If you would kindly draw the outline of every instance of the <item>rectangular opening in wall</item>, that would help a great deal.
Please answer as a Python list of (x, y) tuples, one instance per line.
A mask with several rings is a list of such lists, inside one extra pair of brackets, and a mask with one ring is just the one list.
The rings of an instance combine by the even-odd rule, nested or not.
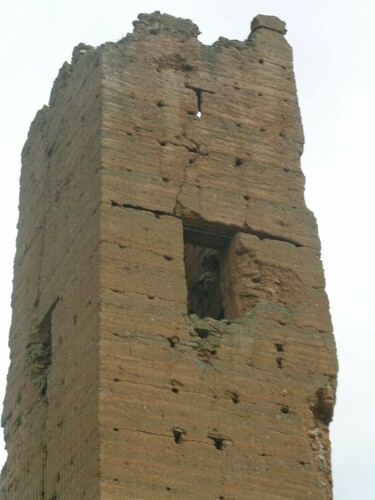
[(200, 229), (184, 227), (184, 253), (185, 275), (188, 293), (187, 302), (188, 314), (195, 314), (201, 318), (210, 317), (219, 320), (225, 318), (225, 313), (223, 303), (223, 295), (225, 292), (223, 284), (222, 266), (224, 251), (231, 238), (230, 236), (218, 234)]

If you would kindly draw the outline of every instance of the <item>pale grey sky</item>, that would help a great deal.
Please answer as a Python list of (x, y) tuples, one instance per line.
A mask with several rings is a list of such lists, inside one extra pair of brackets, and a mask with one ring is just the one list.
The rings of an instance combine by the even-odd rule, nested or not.
[[(70, 59), (73, 47), (80, 42), (97, 45), (110, 40), (116, 41), (132, 30), (132, 22), (140, 12), (160, 11), (191, 19), (201, 28), (201, 42), (211, 44), (220, 36), (241, 39), (247, 38), (251, 19), (259, 13), (276, 15), (286, 21), (288, 30), (287, 38), (294, 49), (296, 77), (306, 141), (302, 164), (307, 180), (306, 200), (318, 219), (322, 251), (340, 364), (338, 399), (331, 431), (333, 454), (334, 491), (336, 500), (372, 500), (375, 496), (375, 427), (373, 423), (375, 412), (375, 343), (374, 326), (375, 296), (372, 288), (375, 278), (373, 259), (375, 237), (373, 233), (374, 198), (373, 191), (374, 170), (373, 138), (375, 107), (375, 3), (371, 0), (329, 0), (215, 0), (158, 1), (90, 0), (19, 0), (2, 6), (0, 22), (0, 130), (3, 171), (3, 181), (0, 187), (0, 207), (2, 234), (0, 250), (0, 319), (0, 400), (3, 399), (8, 361), (7, 340), (10, 321), (10, 301), (14, 244), (16, 233), (20, 155), (30, 124), (37, 110), (47, 103), (52, 84), (63, 62)], [(6, 459), (0, 442), (0, 465)]]

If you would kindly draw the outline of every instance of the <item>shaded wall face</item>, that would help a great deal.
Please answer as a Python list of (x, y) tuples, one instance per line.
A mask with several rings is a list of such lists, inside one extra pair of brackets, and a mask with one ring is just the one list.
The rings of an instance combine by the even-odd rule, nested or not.
[[(102, 495), (108, 497), (162, 498), (170, 494), (180, 498), (329, 498), (331, 494), (328, 430), (334, 398), (336, 362), (315, 221), (303, 202), (304, 179), (299, 164), (303, 139), (292, 68), (291, 51), (281, 33), (265, 28), (256, 29), (247, 43), (222, 40), (207, 48), (194, 37), (194, 25), (174, 20), (173, 30), (164, 16), (143, 16), (134, 33), (118, 44), (106, 45), (103, 50), (103, 113), (101, 263), (101, 345), (100, 398)], [(214, 313), (215, 300), (209, 313), (200, 300), (192, 307), (191, 297), (203, 282), (204, 256), (217, 255), (222, 313)]]
[(8, 458), (1, 480), (1, 498), (74, 498), (86, 496), (93, 498), (97, 497), (98, 445), (97, 410), (98, 404), (98, 332), (99, 267), (98, 252), (99, 230), (100, 107), (99, 102), (99, 75), (94, 58), (88, 54), (86, 60), (77, 61), (73, 66), (65, 64), (61, 70), (51, 95), (51, 102), (38, 113), (31, 127), (23, 153), (23, 162), (21, 178), (19, 226), (14, 270), (13, 317), (10, 337), (11, 359), (3, 417)]

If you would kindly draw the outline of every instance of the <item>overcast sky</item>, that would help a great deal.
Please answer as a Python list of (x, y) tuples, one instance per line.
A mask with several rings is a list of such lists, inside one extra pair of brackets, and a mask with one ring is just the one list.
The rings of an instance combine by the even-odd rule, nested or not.
[[(107, 41), (116, 41), (132, 30), (132, 22), (140, 12), (160, 11), (192, 19), (202, 31), (200, 41), (210, 45), (220, 36), (242, 40), (248, 36), (251, 19), (259, 13), (276, 15), (287, 22), (287, 38), (294, 50), (295, 71), (306, 142), (302, 165), (307, 180), (306, 201), (318, 219), (323, 258), (340, 365), (338, 398), (331, 430), (335, 500), (373, 500), (375, 496), (375, 334), (374, 330), (375, 298), (373, 287), (375, 276), (373, 260), (374, 246), (374, 196), (375, 42), (375, 0), (230, 0), (187, 0), (183, 1), (153, 0), (19, 0), (2, 4), (0, 23), (0, 133), (3, 180), (0, 186), (1, 243), (0, 248), (0, 401), (4, 397), (8, 357), (7, 342), (10, 320), (10, 297), (16, 231), (20, 153), (36, 111), (48, 102), (52, 84), (63, 62), (70, 60), (73, 47), (81, 41), (95, 46)], [(0, 467), (6, 457), (0, 440)]]

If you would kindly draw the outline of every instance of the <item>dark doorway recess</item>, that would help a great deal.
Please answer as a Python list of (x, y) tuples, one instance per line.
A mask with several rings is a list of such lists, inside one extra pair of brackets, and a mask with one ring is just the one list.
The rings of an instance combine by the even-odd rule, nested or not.
[(216, 319), (223, 319), (225, 315), (223, 304), (223, 295), (224, 291), (222, 267), (224, 251), (231, 238), (230, 236), (215, 233), (198, 229), (184, 227), (184, 252), (185, 274), (188, 292), (188, 314), (195, 314), (201, 318), (210, 317)]

